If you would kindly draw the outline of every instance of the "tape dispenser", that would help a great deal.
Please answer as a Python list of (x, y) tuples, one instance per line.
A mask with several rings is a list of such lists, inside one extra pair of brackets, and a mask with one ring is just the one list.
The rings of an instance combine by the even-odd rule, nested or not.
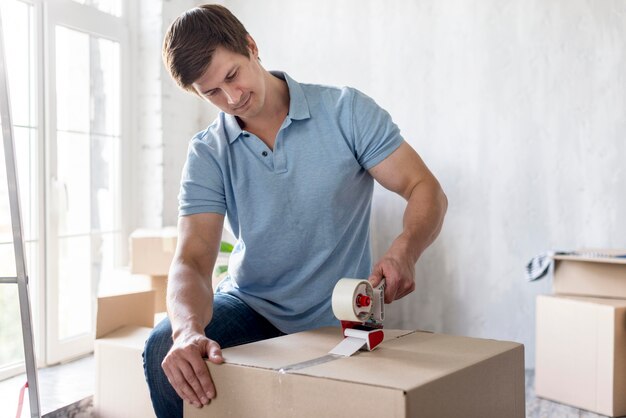
[(384, 297), (385, 279), (375, 288), (366, 280), (346, 278), (342, 278), (335, 285), (332, 296), (332, 309), (334, 314), (341, 322), (344, 338), (330, 353), (345, 356), (349, 356), (362, 349), (370, 351), (377, 347), (384, 339), (383, 325), (384, 315)]

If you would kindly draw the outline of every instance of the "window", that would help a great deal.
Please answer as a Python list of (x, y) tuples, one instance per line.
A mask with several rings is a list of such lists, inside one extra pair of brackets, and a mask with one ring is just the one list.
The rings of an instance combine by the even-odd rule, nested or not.
[(113, 15), (119, 17), (121, 16), (122, 4), (122, 0), (72, 0), (77, 3), (96, 7), (99, 10)]
[[(121, 0), (3, 0), (1, 8), (5, 33), (11, 97), (28, 267), (38, 360), (42, 363), (52, 364), (92, 351), (96, 296), (100, 280), (117, 266), (126, 247), (122, 236), (121, 203), (121, 157), (128, 109), (122, 93), (128, 68), (127, 60), (128, 32)], [(0, 285), (0, 379), (19, 372), (23, 356), (16, 286)], [(0, 276), (10, 275), (14, 266), (6, 181), (3, 176), (0, 194)]]
[[(5, 50), (8, 66), (9, 86), (17, 168), (19, 173), (19, 190), (21, 203), (24, 239), (30, 283), (31, 297), (35, 300), (39, 292), (40, 262), (40, 226), (38, 222), (38, 207), (40, 203), (40, 186), (38, 179), (41, 173), (39, 165), (40, 139), (41, 132), (37, 110), (38, 94), (36, 80), (34, 13), (33, 5), (15, 0), (2, 1), (0, 8), (5, 36)], [(22, 371), (23, 349), (17, 285), (0, 285), (0, 379)], [(0, 276), (16, 276), (4, 154), (4, 148), (0, 152), (1, 157), (0, 188)]]

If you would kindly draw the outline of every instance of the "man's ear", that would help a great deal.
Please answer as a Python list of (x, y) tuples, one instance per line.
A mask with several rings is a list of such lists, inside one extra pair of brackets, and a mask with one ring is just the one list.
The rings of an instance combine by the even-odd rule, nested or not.
[(256, 43), (252, 37), (248, 34), (246, 37), (248, 42), (248, 48), (250, 52), (251, 57), (256, 58), (254, 59), (258, 58), (258, 48)]

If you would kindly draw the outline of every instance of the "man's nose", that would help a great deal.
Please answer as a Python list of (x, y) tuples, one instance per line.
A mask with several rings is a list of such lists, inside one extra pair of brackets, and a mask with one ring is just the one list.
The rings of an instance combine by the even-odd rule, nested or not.
[(233, 105), (239, 103), (242, 94), (240, 90), (238, 88), (232, 87), (225, 87), (223, 90), (227, 98), (228, 104)]

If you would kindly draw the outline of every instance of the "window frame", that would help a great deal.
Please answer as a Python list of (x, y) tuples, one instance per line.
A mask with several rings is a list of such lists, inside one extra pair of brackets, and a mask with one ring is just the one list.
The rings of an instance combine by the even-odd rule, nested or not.
[[(98, 37), (118, 42), (120, 46), (120, 119), (120, 172), (118, 178), (124, 178), (126, 165), (123, 156), (128, 154), (129, 131), (128, 126), (129, 102), (128, 89), (130, 72), (129, 55), (128, 2), (124, 2), (124, 9), (120, 18), (99, 10), (92, 6), (79, 4), (70, 0), (44, 1), (44, 24), (45, 78), (46, 152), (46, 190), (50, 191), (46, 197), (46, 240), (47, 258), (45, 274), (46, 280), (46, 344), (45, 355), (47, 364), (53, 364), (81, 356), (93, 351), (94, 335), (90, 333), (61, 341), (58, 337), (58, 305), (59, 289), (57, 245), (56, 237), (52, 231), (58, 231), (58, 225), (52, 204), (56, 167), (57, 122), (56, 117), (56, 87), (55, 46), (57, 25)], [(121, 223), (119, 227), (120, 237), (116, 242), (118, 251), (115, 255), (115, 265), (120, 265), (126, 248), (125, 241), (121, 238), (126, 230), (122, 215), (122, 203), (125, 199), (124, 182), (118, 181), (117, 185), (120, 195), (116, 210)], [(95, 312), (94, 305), (91, 312)]]
[[(93, 350), (94, 333), (90, 333), (64, 342), (58, 341), (58, 294), (59, 282), (56, 271), (58, 260), (54, 260), (56, 239), (50, 231), (59, 230), (54, 217), (51, 192), (56, 161), (56, 114), (55, 27), (60, 25), (98, 37), (118, 42), (120, 47), (120, 143), (118, 159), (119, 165), (116, 188), (119, 192), (116, 210), (118, 236), (114, 258), (115, 267), (126, 265), (128, 245), (125, 238), (128, 234), (130, 217), (121, 214), (130, 214), (131, 204), (132, 182), (121, 179), (130, 179), (131, 154), (133, 150), (131, 140), (132, 115), (131, 72), (132, 67), (131, 54), (132, 40), (129, 25), (130, 14), (133, 10), (130, 2), (122, 1), (122, 15), (118, 17), (99, 10), (95, 6), (79, 4), (71, 0), (19, 0), (31, 7), (34, 45), (32, 54), (34, 62), (35, 109), (37, 154), (36, 182), (37, 212), (35, 216), (38, 245), (37, 275), (29, 275), (35, 347), (38, 368), (86, 355)], [(0, 381), (25, 372), (24, 361), (15, 365), (0, 367)]]

